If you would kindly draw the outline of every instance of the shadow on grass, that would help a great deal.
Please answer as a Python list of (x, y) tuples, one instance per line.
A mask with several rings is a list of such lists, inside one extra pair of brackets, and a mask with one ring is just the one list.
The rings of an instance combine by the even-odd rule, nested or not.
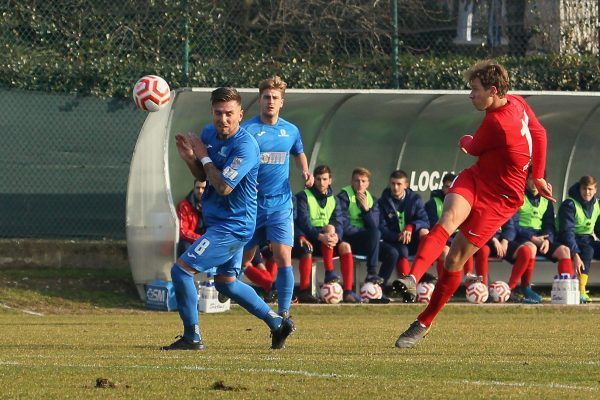
[(93, 269), (89, 268), (47, 267), (2, 267), (0, 271), (0, 302), (15, 308), (28, 308), (48, 312), (68, 312), (70, 308), (81, 311), (86, 309), (109, 308), (143, 309), (143, 303), (139, 297), (132, 278), (130, 270), (126, 268), (101, 268)]

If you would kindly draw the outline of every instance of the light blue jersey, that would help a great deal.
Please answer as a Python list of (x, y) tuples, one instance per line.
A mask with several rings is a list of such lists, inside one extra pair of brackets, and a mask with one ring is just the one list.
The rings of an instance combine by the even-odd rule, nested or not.
[(241, 125), (252, 134), (258, 143), (260, 150), (260, 166), (258, 174), (258, 211), (260, 215), (264, 210), (275, 211), (291, 208), (291, 188), (289, 184), (289, 166), (290, 154), (297, 155), (303, 153), (303, 146), (299, 130), (295, 125), (279, 117), (275, 125), (266, 124), (261, 121), (260, 116), (256, 116)]
[(254, 232), (256, 219), (257, 201), (257, 181), (259, 153), (259, 148), (254, 138), (244, 128), (240, 128), (233, 136), (225, 140), (219, 140), (214, 125), (210, 124), (205, 127), (200, 136), (208, 151), (208, 155), (218, 169), (222, 171), (222, 176), (225, 181), (233, 190), (228, 196), (219, 195), (209, 181), (202, 197), (203, 209), (206, 224), (210, 227), (218, 225), (220, 230), (229, 232), (233, 235), (243, 240), (249, 240)]

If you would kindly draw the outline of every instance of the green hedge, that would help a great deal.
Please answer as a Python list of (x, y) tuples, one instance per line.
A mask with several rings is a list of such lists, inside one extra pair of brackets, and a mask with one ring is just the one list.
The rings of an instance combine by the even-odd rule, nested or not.
[[(227, 85), (238, 87), (255, 87), (261, 79), (275, 73), (284, 77), (292, 88), (326, 89), (330, 88), (385, 89), (392, 88), (392, 69), (387, 60), (374, 60), (368, 63), (356, 64), (348, 61), (332, 60), (327, 65), (315, 64), (308, 60), (296, 59), (277, 61), (261, 56), (245, 55), (235, 61), (209, 60), (193, 65), (189, 86), (200, 87), (213, 87)], [(147, 66), (120, 62), (109, 56), (86, 65), (67, 64), (57, 68), (42, 55), (31, 55), (25, 62), (0, 63), (0, 85), (7, 88), (88, 94), (104, 97), (127, 97), (134, 83), (144, 73), (155, 73), (163, 76), (173, 88), (185, 86), (181, 65), (162, 64), (154, 70)], [(498, 59), (509, 69), (514, 90), (600, 91), (600, 73), (598, 60), (591, 56), (557, 56), (517, 58), (505, 56)], [(466, 89), (461, 73), (477, 59), (465, 57), (451, 57), (447, 58), (406, 56), (399, 59), (400, 89)]]
[[(274, 73), (282, 75), (292, 88), (336, 88), (393, 89), (393, 74), (389, 28), (384, 17), (389, 14), (387, 2), (376, 2), (381, 21), (376, 25), (378, 36), (359, 24), (338, 30), (324, 22), (313, 33), (301, 24), (282, 27), (277, 24), (254, 23), (254, 18), (270, 4), (268, 0), (249, 2), (226, 0), (219, 2), (200, 2), (177, 0), (114, 2), (106, 0), (65, 0), (45, 2), (29, 0), (3, 2), (0, 7), (0, 87), (111, 97), (128, 97), (135, 81), (142, 75), (151, 73), (163, 76), (173, 88), (185, 86), (212, 87), (227, 85), (239, 87), (255, 87), (260, 80)], [(399, 81), (401, 89), (465, 89), (461, 72), (489, 50), (483, 47), (459, 48), (445, 42), (449, 33), (434, 31), (428, 31), (428, 55), (412, 56), (410, 46), (400, 39)], [(600, 91), (599, 59), (594, 55), (554, 56), (499, 57), (510, 70), (515, 90), (543, 90)], [(189, 42), (189, 79), (184, 74), (183, 51), (186, 36)], [(321, 2), (321, 7), (328, 7), (328, 2)]]

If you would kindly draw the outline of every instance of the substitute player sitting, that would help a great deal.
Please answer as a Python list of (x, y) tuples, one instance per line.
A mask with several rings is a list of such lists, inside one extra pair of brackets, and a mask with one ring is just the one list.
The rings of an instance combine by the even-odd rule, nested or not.
[[(524, 203), (519, 209), (513, 218), (516, 231), (515, 242), (523, 244), (532, 244), (537, 249), (537, 253), (554, 262), (558, 263), (557, 269), (559, 274), (567, 274), (571, 276), (573, 272), (570, 249), (566, 246), (561, 244), (557, 241), (557, 236), (555, 226), (555, 217), (553, 203), (549, 201), (540, 195), (532, 179), (528, 178), (525, 192)], [(525, 299), (533, 299), (541, 302), (542, 298), (528, 285), (522, 285), (522, 291)], [(531, 259), (531, 274), (533, 271), (533, 266), (535, 262), (535, 257)]]
[(312, 243), (314, 255), (322, 255), (325, 271), (324, 283), (338, 282), (339, 278), (334, 271), (333, 258), (336, 249), (340, 257), (340, 264), (343, 281), (343, 301), (350, 303), (361, 303), (362, 299), (352, 289), (353, 285), (354, 263), (350, 244), (341, 240), (343, 232), (344, 218), (341, 212), (340, 204), (336, 199), (331, 187), (332, 180), (331, 169), (325, 165), (319, 165), (314, 170), (314, 186), (296, 194), (297, 216), (296, 223), (306, 239)]

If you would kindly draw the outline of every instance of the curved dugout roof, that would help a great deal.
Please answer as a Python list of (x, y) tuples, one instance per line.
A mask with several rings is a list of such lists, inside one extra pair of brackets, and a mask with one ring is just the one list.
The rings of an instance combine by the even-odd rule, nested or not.
[[(353, 168), (360, 166), (371, 169), (371, 192), (377, 197), (385, 187), (390, 172), (399, 168), (408, 172), (412, 189), (418, 191), (426, 201), (430, 191), (439, 187), (444, 172), (457, 171), (473, 163), (473, 158), (460, 152), (456, 144), (461, 135), (474, 132), (483, 115), (472, 108), (467, 91), (417, 91), (287, 90), (281, 116), (299, 126), (311, 169), (320, 164), (327, 164), (333, 169), (335, 193), (349, 182)], [(143, 297), (143, 285), (154, 279), (169, 279), (177, 235), (175, 204), (192, 189), (193, 178), (180, 158), (174, 145), (174, 137), (177, 132), (199, 132), (205, 124), (210, 123), (210, 89), (180, 89), (175, 92), (169, 107), (156, 113), (149, 114), (141, 130), (131, 163), (127, 201), (127, 241), (134, 280)], [(600, 176), (596, 160), (600, 148), (599, 119), (600, 93), (514, 92), (525, 96), (548, 132), (548, 151), (547, 174), (558, 199), (564, 198), (569, 186), (583, 175)], [(241, 89), (246, 119), (258, 113), (257, 89)], [(291, 187), (296, 191), (302, 190), (302, 179), (292, 165), (290, 176)]]

